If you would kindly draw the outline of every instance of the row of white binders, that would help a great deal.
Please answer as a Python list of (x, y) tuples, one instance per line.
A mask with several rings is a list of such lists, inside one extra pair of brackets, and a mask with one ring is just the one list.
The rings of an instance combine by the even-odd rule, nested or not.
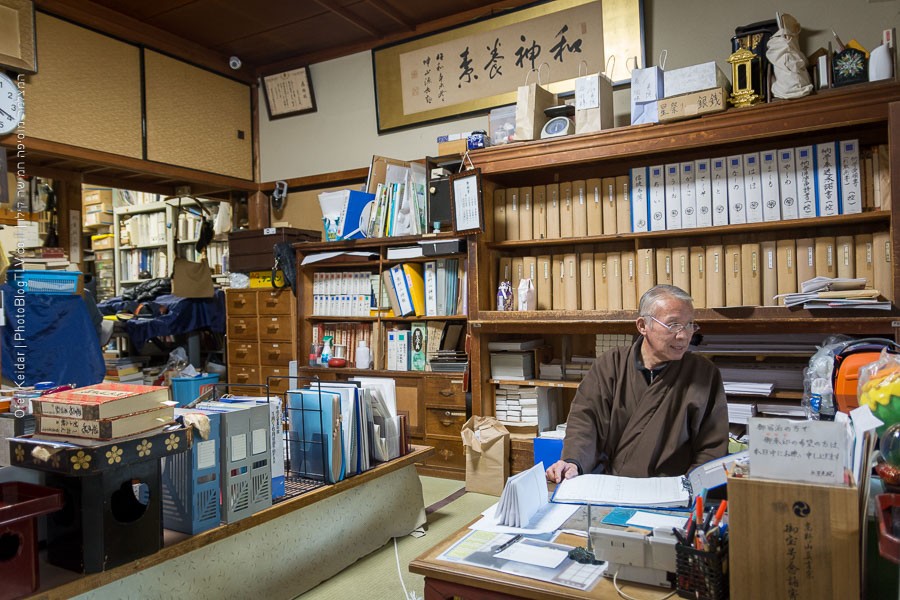
[[(511, 281), (514, 296), (522, 279), (530, 278), (535, 288), (536, 310), (636, 310), (641, 295), (656, 284), (676, 285), (692, 295), (695, 308), (735, 306), (777, 306), (776, 294), (796, 293), (801, 283), (815, 277), (865, 278), (868, 287), (876, 289), (889, 300), (893, 300), (893, 284), (891, 266), (891, 240), (888, 232), (847, 236), (770, 240), (738, 244), (644, 248), (634, 251), (596, 253), (588, 252), (538, 256), (502, 257), (499, 262), (498, 281)], [(518, 299), (514, 298), (513, 306), (518, 306)]]
[(493, 196), (494, 241), (566, 238), (706, 227), (859, 213), (866, 209), (890, 209), (888, 164), (881, 146), (860, 152), (858, 141), (854, 139), (805, 146), (633, 168), (628, 175), (580, 180), (537, 186), (496, 189)]

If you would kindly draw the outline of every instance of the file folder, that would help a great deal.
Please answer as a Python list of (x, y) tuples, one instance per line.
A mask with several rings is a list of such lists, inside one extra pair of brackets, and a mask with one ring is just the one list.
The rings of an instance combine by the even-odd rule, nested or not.
[(607, 177), (601, 179), (601, 187), (603, 195), (602, 211), (603, 229), (603, 234), (608, 235), (615, 234), (617, 224), (616, 207), (616, 186), (614, 177)]
[(579, 310), (579, 303), (581, 295), (580, 289), (578, 255), (574, 253), (569, 253), (564, 256), (565, 268), (565, 289), (564, 293), (565, 303), (565, 310), (571, 311), (575, 311)]
[(793, 148), (777, 149), (777, 156), (781, 214), (781, 218), (785, 220), (795, 219), (799, 218), (799, 207), (797, 191), (797, 177), (795, 157), (795, 152)]
[(855, 255), (855, 244), (853, 235), (847, 235), (845, 236), (839, 236), (835, 237), (836, 267), (837, 277), (851, 279), (856, 277), (855, 272), (855, 266), (856, 262)]
[(680, 162), (680, 190), (681, 202), (682, 228), (695, 228), (698, 226), (697, 219), (697, 204), (695, 194), (696, 190), (695, 183), (695, 168), (694, 161)]
[(797, 272), (797, 248), (794, 239), (782, 239), (776, 241), (776, 247), (777, 265), (776, 269), (777, 279), (777, 294), (795, 293), (799, 290)]
[(586, 182), (583, 180), (576, 180), (571, 183), (573, 218), (573, 237), (582, 238), (588, 236), (587, 229), (588, 201), (586, 193)]
[(667, 230), (683, 229), (683, 222), (681, 210), (680, 163), (665, 164), (664, 178), (665, 184), (665, 198), (666, 226)]
[(774, 150), (760, 152), (761, 168), (761, 180), (762, 200), (763, 220), (767, 222), (773, 221), (777, 221), (781, 219), (781, 204), (777, 152)]
[(867, 287), (875, 289), (874, 272), (874, 257), (873, 238), (872, 234), (858, 234), (854, 236), (855, 254), (855, 278), (865, 278), (867, 283)]
[(616, 233), (628, 233), (632, 231), (631, 199), (630, 188), (630, 178), (627, 174), (615, 177), (616, 195)]
[(743, 155), (733, 155), (726, 158), (727, 181), (728, 197), (728, 220), (729, 224), (742, 224), (747, 222), (746, 207), (746, 200), (744, 184), (744, 176)]
[(742, 300), (741, 304), (744, 306), (759, 306), (763, 305), (762, 298), (762, 288), (761, 247), (759, 243), (746, 243), (741, 245), (741, 286)]
[(567, 238), (573, 237), (574, 233), (574, 220), (573, 191), (571, 182), (563, 182), (559, 184), (560, 206), (560, 237)]
[(631, 209), (632, 222), (631, 225), (631, 231), (636, 232), (645, 232), (649, 231), (649, 200), (648, 171), (647, 167), (638, 167), (630, 169)]
[(690, 270), (690, 282), (691, 295), (694, 301), (693, 303), (695, 308), (707, 308), (707, 288), (706, 265), (706, 251), (704, 247), (700, 246), (692, 246), (690, 249), (690, 258), (689, 262)]
[(561, 237), (560, 232), (560, 223), (561, 213), (559, 184), (555, 184), (546, 185), (546, 215), (547, 239), (558, 239)]
[(553, 310), (565, 310), (566, 303), (565, 292), (565, 264), (563, 255), (552, 255), (552, 298), (551, 302)]
[(506, 241), (506, 189), (496, 189), (493, 196), (493, 237), (494, 241)]
[(616, 252), (606, 253), (606, 271), (607, 311), (622, 310), (622, 291), (621, 253)]
[(680, 246), (671, 249), (672, 259), (672, 284), (690, 294), (691, 292), (690, 252), (688, 247)]
[(546, 186), (541, 185), (532, 187), (533, 198), (532, 209), (532, 229), (533, 239), (545, 239), (548, 237), (547, 230), (547, 221)]
[(738, 244), (729, 244), (724, 247), (725, 259), (725, 306), (741, 306), (743, 302), (742, 279), (742, 267), (741, 246)]
[(580, 300), (581, 310), (588, 311), (595, 310), (595, 293), (594, 270), (594, 254), (589, 251), (583, 251), (579, 253), (580, 290), (581, 294)]
[(797, 277), (798, 286), (816, 276), (816, 265), (815, 240), (812, 238), (803, 238), (796, 241)]
[(507, 188), (506, 193), (506, 216), (505, 220), (506, 224), (506, 240), (514, 241), (521, 239), (519, 233), (519, 205), (520, 201), (519, 194), (519, 188)]
[(535, 239), (533, 233), (533, 187), (519, 187), (519, 194), (520, 199), (519, 206), (519, 240), (530, 240)]
[(656, 249), (656, 285), (673, 285), (673, 276), (672, 253), (670, 248), (665, 247)]
[(587, 199), (587, 236), (598, 236), (603, 234), (603, 199), (601, 179), (599, 178), (586, 179), (585, 187)]
[(601, 311), (609, 310), (608, 285), (608, 266), (606, 253), (594, 253), (594, 262), (595, 306), (596, 310)]
[(893, 290), (891, 242), (890, 233), (885, 231), (873, 233), (873, 274), (874, 286), (884, 297), (893, 302), (894, 298)]
[(666, 229), (665, 190), (664, 166), (660, 165), (648, 166), (648, 174), (650, 229), (652, 231), (661, 231)]
[(637, 261), (635, 251), (623, 251), (620, 255), (620, 263), (622, 284), (622, 310), (637, 310), (639, 297), (637, 293)]
[(837, 262), (835, 238), (829, 236), (815, 237), (815, 268), (816, 276), (821, 276), (833, 278), (837, 277)]
[(712, 183), (710, 165), (710, 159), (699, 159), (694, 162), (695, 176), (695, 199), (697, 210), (697, 227), (703, 228), (713, 226), (712, 191)]
[(777, 252), (777, 244), (775, 240), (766, 241), (760, 242), (760, 256), (762, 276), (762, 302), (764, 306), (777, 306), (777, 300), (774, 298), (778, 293)]
[(725, 258), (724, 247), (720, 244), (711, 244), (706, 247), (706, 274), (707, 278), (706, 297), (706, 308), (716, 308), (725, 306)]
[(763, 222), (762, 187), (760, 160), (760, 154), (756, 152), (743, 154), (745, 205), (746, 218), (748, 223), (754, 223)]
[(537, 310), (548, 310), (552, 309), (552, 295), (553, 289), (552, 266), (552, 257), (548, 255), (542, 255), (537, 257), (537, 276), (536, 280), (537, 306)]
[(656, 251), (652, 248), (641, 248), (636, 251), (636, 258), (635, 262), (636, 272), (636, 296), (639, 298), (657, 283), (656, 278)]

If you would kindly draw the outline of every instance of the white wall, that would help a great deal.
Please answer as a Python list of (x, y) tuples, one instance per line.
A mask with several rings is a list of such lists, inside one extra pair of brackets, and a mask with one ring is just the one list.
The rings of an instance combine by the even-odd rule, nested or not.
[[(487, 116), (452, 121), (381, 135), (377, 133), (371, 53), (365, 52), (310, 66), (318, 109), (316, 113), (270, 121), (261, 110), (260, 136), (262, 181), (269, 181), (363, 167), (367, 167), (374, 153), (401, 159), (417, 159), (437, 152), (435, 139), (439, 134), (462, 132), (488, 128)], [(786, 10), (795, 16), (803, 27), (800, 46), (807, 54), (830, 42), (832, 27), (845, 42), (855, 37), (868, 50), (880, 44), (882, 29), (899, 26), (900, 18), (900, 0), (795, 0), (790, 3), (763, 0), (747, 3), (730, 0), (643, 0), (647, 61), (654, 65), (660, 50), (668, 49), (667, 69), (672, 69), (715, 59), (726, 74), (731, 75), (726, 60), (731, 51), (730, 40), (735, 27), (773, 18), (777, 10)], [(614, 92), (617, 125), (629, 124), (629, 90), (627, 86)], [(260, 107), (265, 99), (260, 95)]]

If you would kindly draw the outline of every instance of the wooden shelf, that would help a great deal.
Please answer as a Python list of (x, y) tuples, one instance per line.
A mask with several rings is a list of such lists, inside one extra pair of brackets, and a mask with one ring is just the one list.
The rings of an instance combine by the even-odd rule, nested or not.
[(416, 245), (418, 241), (429, 241), (447, 239), (457, 239), (463, 237), (461, 234), (449, 233), (425, 234), (418, 236), (411, 236), (368, 238), (335, 242), (302, 242), (296, 243), (292, 246), (304, 255), (314, 254), (321, 252), (336, 252), (388, 247), (407, 245), (411, 246)]
[(577, 389), (582, 381), (541, 380), (520, 380), (498, 379), (491, 379), (487, 382), (494, 385), (515, 385), (539, 387), (554, 388)]
[(411, 376), (439, 377), (444, 378), (456, 376), (462, 376), (462, 373), (451, 373), (427, 371), (415, 371), (411, 370), (405, 371), (386, 370), (360, 369), (349, 367), (338, 368), (322, 367), (298, 366), (298, 372), (306, 376), (330, 374), (339, 374), (345, 376), (391, 377), (404, 376), (404, 375)]
[(549, 247), (609, 243), (649, 239), (664, 239), (709, 236), (723, 236), (765, 232), (781, 232), (801, 229), (816, 229), (815, 235), (822, 235), (821, 230), (830, 226), (846, 229), (847, 225), (890, 222), (891, 211), (871, 211), (859, 214), (777, 221), (758, 223), (648, 232), (630, 233), (572, 238), (506, 241), (487, 243), (489, 249), (500, 251), (513, 250), (531, 250), (537, 247)]

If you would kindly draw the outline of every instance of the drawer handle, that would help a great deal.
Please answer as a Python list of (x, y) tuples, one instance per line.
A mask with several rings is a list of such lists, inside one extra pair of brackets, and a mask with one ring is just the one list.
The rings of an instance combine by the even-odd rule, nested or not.
[(244, 297), (240, 297), (235, 299), (235, 303), (236, 305), (241, 307), (245, 305), (246, 304), (246, 300)]
[(237, 324), (235, 327), (236, 332), (242, 332), (246, 331), (246, 326), (243, 324)]
[(237, 377), (238, 381), (243, 382), (244, 382), (248, 381), (249, 377), (248, 375), (244, 374), (238, 374)]
[(267, 331), (276, 333), (278, 332), (280, 328), (278, 325), (272, 324), (267, 327)]
[(269, 355), (269, 357), (274, 358), (278, 358), (280, 355), (280, 350), (270, 350)]
[(438, 453), (442, 459), (446, 461), (450, 459), (454, 454), (454, 452), (453, 451), (446, 448), (442, 449), (438, 452)]
[(464, 416), (464, 413), (448, 411), (443, 412), (443, 418), (439, 421), (443, 426), (448, 427), (454, 424), (454, 418), (456, 418)]
[(451, 397), (455, 394), (454, 393), (452, 389), (444, 389), (439, 391), (439, 394), (444, 397)]
[(242, 357), (247, 356), (248, 352), (244, 349), (238, 349), (236, 352), (236, 353), (238, 357)]

